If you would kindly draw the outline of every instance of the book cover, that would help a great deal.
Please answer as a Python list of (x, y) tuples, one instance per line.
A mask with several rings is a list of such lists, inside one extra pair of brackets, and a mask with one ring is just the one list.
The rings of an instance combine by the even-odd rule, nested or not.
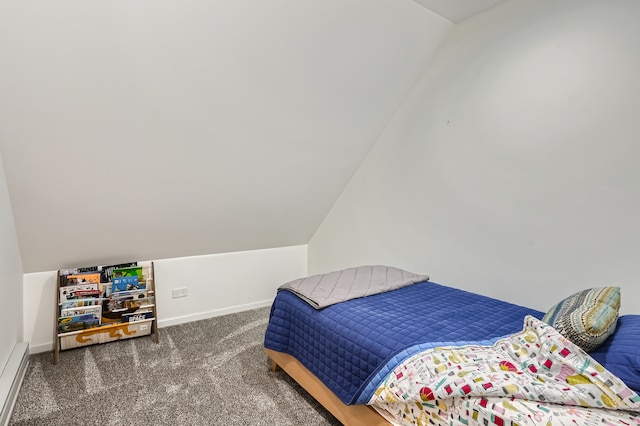
[(69, 275), (65, 275), (67, 286), (70, 285), (91, 284), (100, 284), (100, 273), (96, 272), (92, 273), (74, 274)]
[(91, 266), (91, 267), (69, 268), (60, 270), (60, 275), (66, 275), (79, 274), (98, 271), (100, 267), (98, 266)]
[(146, 285), (139, 283), (139, 277), (134, 275), (135, 276), (127, 276), (119, 278), (112, 278), (112, 293), (120, 292), (124, 291), (144, 289)]
[(130, 266), (132, 267), (119, 268), (115, 268), (113, 271), (112, 281), (115, 278), (119, 278), (131, 276), (136, 276), (140, 278), (144, 277), (143, 276), (143, 266)]
[(84, 327), (84, 329), (88, 329), (93, 328), (100, 326), (101, 322), (101, 320), (96, 318), (96, 319), (84, 321), (83, 323)]
[(87, 314), (93, 314), (98, 319), (101, 315), (102, 309), (102, 305), (95, 305), (91, 306), (76, 307), (61, 309), (60, 318), (79, 316)]
[[(96, 271), (72, 272), (83, 268), (76, 268), (72, 269), (60, 270), (60, 286), (75, 285), (85, 283), (100, 283), (100, 273)], [(71, 272), (69, 273), (62, 273), (64, 272)]]
[(137, 298), (141, 298), (146, 297), (148, 292), (144, 289), (135, 289), (133, 290), (129, 290), (118, 292), (112, 293), (110, 297), (111, 298), (124, 298), (130, 296)]
[(145, 297), (143, 298), (134, 298), (125, 300), (125, 307), (128, 309), (143, 309), (152, 307), (154, 303), (154, 297)]
[(65, 332), (81, 330), (85, 328), (91, 328), (96, 326), (100, 324), (100, 317), (93, 313), (87, 313), (89, 314), (84, 314), (66, 317), (60, 317), (58, 320), (58, 331), (61, 333)]
[(106, 283), (112, 281), (113, 275), (113, 271), (116, 269), (121, 269), (126, 268), (133, 267), (137, 266), (137, 262), (130, 262), (126, 263), (111, 265), (101, 266), (101, 282)]
[(90, 283), (92, 284), (85, 284), (62, 287), (59, 289), (60, 295), (60, 302), (64, 302), (73, 299), (85, 298), (90, 297), (96, 297), (100, 295), (100, 291), (98, 289), (98, 284)]
[(118, 293), (113, 293), (107, 304), (108, 310), (113, 311), (134, 310), (139, 308), (139, 307), (151, 305), (153, 304), (153, 297), (147, 297), (146, 291), (135, 290)]
[(76, 322), (71, 322), (60, 324), (58, 326), (58, 331), (59, 333), (63, 333), (81, 330), (85, 329), (84, 328), (84, 322), (80, 321)]
[(114, 312), (123, 311), (127, 311), (127, 302), (135, 299), (130, 295), (122, 297), (115, 297), (109, 300), (108, 306), (108, 310)]
[(92, 297), (95, 298), (99, 298), (101, 295), (101, 291), (97, 289), (89, 289), (87, 290), (76, 290), (73, 294), (73, 298), (88, 298)]
[(100, 285), (101, 292), (103, 297), (107, 298), (111, 296), (112, 290), (112, 283), (110, 282), (102, 282)]
[(67, 309), (71, 308), (89, 306), (98, 305), (101, 299), (95, 298), (84, 298), (82, 299), (74, 299), (66, 301), (61, 303), (61, 309)]
[(153, 318), (153, 313), (150, 311), (137, 312), (139, 311), (132, 313), (126, 313), (122, 314), (122, 322), (134, 322), (143, 320), (151, 318)]

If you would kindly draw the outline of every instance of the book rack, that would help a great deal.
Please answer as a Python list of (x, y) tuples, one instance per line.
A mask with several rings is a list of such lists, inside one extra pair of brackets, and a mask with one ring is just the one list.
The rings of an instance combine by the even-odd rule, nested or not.
[(155, 343), (159, 342), (157, 325), (154, 262), (131, 262), (125, 264), (65, 269), (58, 270), (57, 276), (56, 301), (54, 332), (54, 365), (60, 362), (60, 351), (136, 337), (151, 336)]

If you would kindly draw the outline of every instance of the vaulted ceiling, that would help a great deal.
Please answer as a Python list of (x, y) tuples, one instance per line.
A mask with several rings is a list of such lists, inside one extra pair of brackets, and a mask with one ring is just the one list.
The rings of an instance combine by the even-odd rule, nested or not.
[(498, 4), (507, 1), (505, 0), (413, 0), (417, 3), (425, 7), (435, 13), (445, 18), (454, 23), (458, 23), (466, 19), (482, 12)]
[(361, 0), (300, 1), (296, 0), (140, 1), (65, 0), (56, 2), (11, 0), (0, 4), (0, 146), (25, 272), (53, 270), (61, 267), (132, 259), (152, 259), (306, 244), (385, 126), (404, 99), (451, 25), (492, 5), (497, 1)]

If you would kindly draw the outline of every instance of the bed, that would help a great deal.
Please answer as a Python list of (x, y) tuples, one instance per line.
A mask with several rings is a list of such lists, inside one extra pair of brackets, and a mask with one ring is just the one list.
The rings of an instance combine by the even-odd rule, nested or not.
[[(281, 286), (272, 306), (264, 344), (274, 371), (281, 368), (295, 380), (345, 425), (432, 424), (533, 424), (548, 418), (570, 422), (580, 418), (597, 419), (605, 424), (640, 424), (640, 398), (636, 392), (640, 387), (640, 371), (637, 346), (629, 345), (629, 336), (639, 336), (640, 316), (622, 316), (607, 336), (598, 336), (603, 342), (589, 356), (543, 320), (547, 313), (432, 282), (429, 278), (393, 268), (376, 265), (359, 267), (306, 278)], [(358, 275), (366, 281), (364, 290), (352, 282), (340, 283), (342, 276), (351, 280)], [(353, 294), (340, 294), (337, 300), (329, 300), (340, 288), (357, 289)], [(377, 287), (370, 284), (381, 276), (394, 277)], [(560, 303), (554, 313), (564, 314), (568, 308)], [(586, 381), (604, 383), (600, 387)], [(317, 304), (312, 296), (319, 295)]]

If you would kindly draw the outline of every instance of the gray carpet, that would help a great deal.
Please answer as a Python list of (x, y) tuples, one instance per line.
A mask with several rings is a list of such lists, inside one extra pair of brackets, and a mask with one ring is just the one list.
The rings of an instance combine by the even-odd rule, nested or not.
[(16, 425), (255, 425), (341, 425), (338, 421), (320, 406), (282, 371), (275, 373), (269, 371), (269, 363), (262, 346), (269, 308), (253, 310), (159, 329), (160, 344), (155, 344), (149, 336), (61, 352), (59, 366), (53, 366), (52, 352), (30, 355), (30, 363), (9, 424)]

